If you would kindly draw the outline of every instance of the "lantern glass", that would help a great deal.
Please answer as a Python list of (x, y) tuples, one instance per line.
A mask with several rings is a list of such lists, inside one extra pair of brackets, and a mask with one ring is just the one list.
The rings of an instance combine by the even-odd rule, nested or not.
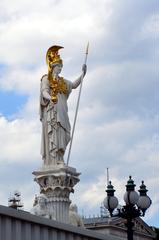
[(114, 210), (118, 205), (118, 199), (114, 196), (108, 196), (104, 199), (103, 203), (105, 208), (107, 209)]
[(124, 200), (127, 205), (133, 205), (137, 204), (139, 197), (138, 193), (135, 191), (129, 191), (125, 192), (124, 196)]
[(137, 201), (137, 205), (141, 210), (145, 210), (149, 208), (151, 204), (151, 199), (147, 196), (140, 196), (138, 202)]

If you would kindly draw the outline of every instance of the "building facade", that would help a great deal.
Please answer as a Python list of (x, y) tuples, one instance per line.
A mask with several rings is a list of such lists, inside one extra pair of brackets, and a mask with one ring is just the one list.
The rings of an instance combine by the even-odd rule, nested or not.
[[(125, 224), (126, 222), (127, 221), (123, 219), (118, 217), (112, 217), (114, 218), (108, 217), (95, 217), (93, 218), (84, 218), (84, 223), (86, 228), (90, 230), (93, 230), (99, 233), (101, 233), (105, 235), (107, 234), (112, 236), (116, 236), (121, 238), (124, 240), (128, 239), (127, 238), (127, 230)], [(152, 240), (156, 239), (156, 235), (154, 231), (140, 218), (136, 218), (134, 221), (134, 240)]]

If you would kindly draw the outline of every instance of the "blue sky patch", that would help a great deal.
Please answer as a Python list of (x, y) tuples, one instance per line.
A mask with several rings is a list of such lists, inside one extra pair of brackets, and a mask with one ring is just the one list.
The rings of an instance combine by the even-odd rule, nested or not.
[(4, 116), (8, 117), (18, 112), (25, 103), (27, 100), (27, 96), (18, 94), (14, 92), (10, 91), (8, 92), (0, 91), (0, 114), (4, 115)]

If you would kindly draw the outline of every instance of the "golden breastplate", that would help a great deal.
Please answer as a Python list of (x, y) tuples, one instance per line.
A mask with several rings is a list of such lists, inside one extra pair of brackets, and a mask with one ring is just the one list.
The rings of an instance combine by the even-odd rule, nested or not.
[(66, 94), (67, 94), (68, 91), (66, 82), (64, 80), (62, 77), (58, 77), (58, 79), (53, 78), (49, 81), (50, 83), (50, 87), (51, 101), (52, 99), (53, 103), (57, 103), (58, 99), (58, 93), (63, 94), (61, 93)]

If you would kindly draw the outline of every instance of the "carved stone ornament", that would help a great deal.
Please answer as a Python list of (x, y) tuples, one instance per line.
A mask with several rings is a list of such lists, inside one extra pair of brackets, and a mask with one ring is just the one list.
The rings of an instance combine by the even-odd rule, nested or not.
[[(79, 181), (79, 177), (80, 173), (76, 172), (76, 169), (70, 167), (62, 166), (59, 168), (47, 169), (43, 169), (40, 171), (36, 171), (32, 173), (35, 175), (35, 181), (39, 184), (40, 188), (40, 193), (45, 195), (47, 200), (46, 201), (47, 209), (53, 214), (52, 219), (55, 219), (62, 222), (69, 223), (69, 207), (71, 202), (69, 198), (70, 194), (74, 192), (73, 186), (74, 187)], [(59, 209), (63, 209), (62, 211)]]

